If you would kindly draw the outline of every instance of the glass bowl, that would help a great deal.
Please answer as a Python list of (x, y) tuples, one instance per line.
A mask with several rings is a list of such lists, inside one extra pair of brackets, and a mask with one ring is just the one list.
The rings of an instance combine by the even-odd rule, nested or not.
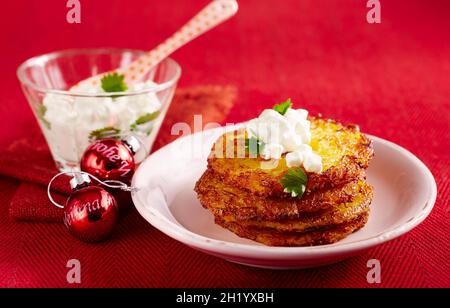
[(95, 140), (99, 138), (132, 134), (139, 138), (149, 153), (174, 94), (177, 82), (181, 74), (181, 67), (171, 58), (165, 59), (145, 75), (142, 81), (134, 85), (130, 85), (128, 91), (111, 93), (99, 92), (100, 84), (98, 89), (85, 88), (76, 92), (67, 90), (77, 83), (92, 76), (119, 68), (125, 68), (145, 52), (139, 50), (119, 49), (77, 49), (55, 52), (31, 58), (19, 66), (17, 73), (24, 93), (44, 135), (57, 166), (62, 171), (78, 170), (81, 156), (87, 147)]

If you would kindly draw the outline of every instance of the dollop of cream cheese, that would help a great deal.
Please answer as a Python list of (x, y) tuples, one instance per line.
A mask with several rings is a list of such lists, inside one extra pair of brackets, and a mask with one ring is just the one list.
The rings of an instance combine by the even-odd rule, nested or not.
[(260, 114), (258, 118), (253, 119), (248, 122), (246, 128), (248, 134), (258, 139), (264, 143), (260, 154), (262, 158), (266, 160), (273, 159), (277, 160), (281, 158), (282, 154), (286, 153), (285, 157), (287, 166), (290, 167), (303, 166), (307, 172), (320, 173), (322, 170), (322, 158), (319, 154), (314, 153), (310, 145), (311, 141), (310, 121), (308, 119), (308, 111), (301, 109), (297, 109), (288, 108), (284, 115), (272, 109), (266, 109)]

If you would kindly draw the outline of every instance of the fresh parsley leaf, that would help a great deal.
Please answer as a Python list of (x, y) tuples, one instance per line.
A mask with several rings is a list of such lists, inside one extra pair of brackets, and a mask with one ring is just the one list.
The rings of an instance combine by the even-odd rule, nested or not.
[(301, 198), (305, 191), (308, 180), (307, 176), (301, 168), (293, 169), (295, 168), (290, 168), (288, 171), (280, 181), (286, 193), (290, 193), (292, 197), (297, 197)]
[(137, 126), (140, 125), (147, 123), (157, 118), (157, 116), (161, 113), (158, 111), (154, 111), (156, 112), (146, 114), (140, 117), (130, 126), (131, 130), (136, 130)]
[(114, 73), (109, 73), (111, 74), (106, 74), (101, 80), (101, 85), (102, 89), (106, 92), (122, 92), (127, 90), (128, 88), (125, 82), (124, 81), (124, 77), (126, 77), (122, 74)]
[(51, 129), (51, 125), (49, 121), (46, 119), (45, 118), (45, 114), (47, 110), (47, 108), (45, 105), (41, 104), (39, 104), (36, 109), (36, 114), (38, 118), (39, 119), (40, 119), (43, 124), (49, 129)]
[(138, 125), (140, 125), (151, 121), (155, 119), (156, 119), (160, 112), (159, 111), (155, 111), (157, 112), (149, 113), (138, 118), (135, 123)]
[(249, 152), (251, 158), (252, 157), (258, 157), (262, 150), (265, 145), (266, 144), (262, 141), (253, 136), (249, 138), (246, 138), (245, 141), (245, 147), (248, 152)]
[(112, 127), (106, 127), (92, 131), (89, 135), (89, 140), (96, 140), (101, 139), (107, 137), (113, 137), (113, 138), (117, 137), (118, 133), (120, 133), (120, 129), (119, 129)]
[(286, 101), (279, 104), (277, 104), (272, 108), (276, 111), (282, 115), (284, 115), (288, 109), (292, 107), (292, 102), (290, 98), (286, 100)]

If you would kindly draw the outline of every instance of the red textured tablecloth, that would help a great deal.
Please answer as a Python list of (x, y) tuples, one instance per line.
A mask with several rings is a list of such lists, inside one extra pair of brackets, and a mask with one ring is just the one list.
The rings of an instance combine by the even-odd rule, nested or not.
[[(8, 205), (18, 183), (5, 178), (0, 178), (0, 286), (17, 287), (69, 287), (66, 278), (66, 261), (73, 258), (79, 259), (82, 265), (82, 286), (115, 287), (145, 286), (150, 287), (290, 287), (309, 286), (344, 287), (348, 286), (367, 287), (449, 287), (449, 215), (450, 43), (450, 2), (446, 0), (423, 1), (409, 0), (382, 1), (382, 24), (367, 24), (366, 19), (366, 0), (319, 1), (315, 0), (241, 0), (239, 13), (235, 18), (176, 53), (174, 57), (184, 67), (181, 84), (185, 86), (208, 83), (237, 85), (240, 95), (229, 117), (230, 123), (245, 120), (277, 101), (289, 97), (314, 113), (319, 112), (342, 121), (359, 123), (364, 131), (393, 141), (413, 152), (432, 170), (438, 184), (438, 198), (434, 209), (426, 221), (405, 236), (380, 246), (365, 254), (328, 267), (298, 271), (276, 271), (256, 269), (229, 263), (193, 250), (161, 234), (136, 214), (130, 215), (122, 222), (114, 239), (101, 245), (81, 244), (69, 236), (62, 224), (30, 223), (16, 223), (8, 217)], [(207, 2), (188, 0), (82, 1), (82, 23), (70, 25), (65, 22), (65, 1), (16, 0), (3, 3), (1, 11), (0, 108), (0, 150), (35, 127), (34, 120), (16, 79), (15, 70), (20, 62), (33, 55), (64, 48), (109, 46), (147, 49), (159, 43)], [(379, 258), (382, 268), (382, 282), (379, 286), (366, 283), (367, 259)]]

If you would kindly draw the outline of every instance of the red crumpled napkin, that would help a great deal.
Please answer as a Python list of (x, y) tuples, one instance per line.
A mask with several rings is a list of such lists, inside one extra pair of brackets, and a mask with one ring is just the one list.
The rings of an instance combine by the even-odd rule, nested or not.
[[(9, 211), (11, 217), (16, 220), (56, 222), (62, 222), (63, 210), (51, 204), (47, 196), (47, 186), (52, 177), (58, 173), (48, 148), (40, 131), (36, 130), (33, 134), (15, 142), (0, 154), (0, 175), (11, 177), (21, 181), (20, 185), (11, 201)], [(155, 150), (179, 137), (170, 134), (172, 125), (179, 122), (187, 122), (193, 130), (194, 115), (201, 114), (203, 125), (209, 122), (216, 122), (220, 123), (224, 121), (233, 104), (236, 94), (236, 89), (231, 86), (200, 86), (177, 90), (169, 110), (163, 123), (153, 148)], [(57, 202), (63, 203), (70, 192), (68, 178), (62, 176), (57, 179), (52, 186), (52, 195)]]

